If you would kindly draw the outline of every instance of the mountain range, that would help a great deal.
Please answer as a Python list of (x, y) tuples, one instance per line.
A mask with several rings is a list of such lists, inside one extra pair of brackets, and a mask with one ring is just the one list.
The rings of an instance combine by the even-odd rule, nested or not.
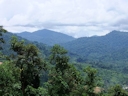
[(127, 61), (128, 39), (128, 34), (127, 32), (123, 32), (117, 31), (115, 30), (103, 36), (99, 36), (85, 37), (79, 38), (77, 39), (67, 35), (53, 31), (45, 29), (41, 30), (39, 30), (32, 33), (28, 32), (17, 33), (15, 34), (31, 41), (35, 41), (47, 44), (48, 45), (60, 44), (62, 46), (70, 52), (74, 53), (75, 54), (79, 55), (78, 61), (104, 61), (106, 62), (111, 61), (115, 61), (122, 60)]
[(84, 61), (82, 62), (89, 61), (101, 61), (108, 62), (112, 61), (116, 62), (120, 60), (122, 60), (127, 61), (127, 57), (128, 57), (127, 53), (128, 49), (128, 34), (127, 32), (123, 32), (117, 31), (115, 30), (103, 36), (99, 36), (85, 37), (77, 38), (77, 39), (67, 35), (53, 31), (45, 29), (41, 30), (39, 30), (32, 33), (28, 32), (17, 33), (15, 34), (31, 41), (35, 41), (43, 43), (50, 45), (59, 44), (69, 51), (75, 54), (79, 55), (80, 58), (77, 58), (79, 62)]
[(22, 37), (28, 40), (32, 41), (36, 41), (42, 43), (44, 43), (48, 45), (52, 45), (56, 44), (65, 43), (73, 40), (76, 39), (72, 37), (65, 34), (53, 31), (45, 29), (41, 30), (39, 30), (31, 33), (29, 32), (16, 33), (17, 35)]
[[(75, 53), (83, 57), (84, 58), (92, 60), (98, 59), (100, 60), (104, 60), (106, 59), (106, 61), (110, 61), (111, 59), (117, 61), (115, 60), (122, 59), (120, 60), (125, 59), (127, 59), (128, 57), (127, 53), (128, 51), (128, 34), (127, 32), (113, 31), (109, 33), (104, 36), (85, 37), (79, 38), (70, 42), (62, 44), (61, 45), (71, 52)], [(108, 58), (109, 56), (109, 60), (107, 59), (106, 58), (106, 57)]]

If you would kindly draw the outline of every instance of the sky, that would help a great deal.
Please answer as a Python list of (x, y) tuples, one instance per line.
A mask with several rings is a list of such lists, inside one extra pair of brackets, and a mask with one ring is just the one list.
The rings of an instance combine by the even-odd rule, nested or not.
[(76, 38), (80, 37), (98, 35), (100, 36), (108, 33), (113, 30), (128, 31), (128, 0), (0, 0), (0, 25), (3, 25), (5, 29), (6, 29), (10, 32), (20, 32), (27, 31), (32, 32), (37, 30), (46, 29), (52, 30), (67, 34)]

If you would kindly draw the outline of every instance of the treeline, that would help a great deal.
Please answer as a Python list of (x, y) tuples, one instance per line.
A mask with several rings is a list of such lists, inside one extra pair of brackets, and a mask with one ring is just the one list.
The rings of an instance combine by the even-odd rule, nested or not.
[[(50, 57), (46, 60), (45, 59), (35, 45), (31, 44), (27, 44), (23, 41), (24, 40), (20, 41), (15, 37), (14, 36), (11, 40), (11, 44), (10, 49), (14, 51), (14, 54), (10, 56), (5, 56), (5, 55), (1, 53), (0, 55), (1, 59), (0, 68), (0, 96), (128, 96), (128, 93), (120, 85), (116, 85), (108, 89), (105, 89), (103, 84), (97, 73), (96, 69), (89, 66), (85, 68), (84, 69), (82, 73), (78, 70), (77, 70), (75, 66), (69, 62), (69, 58), (67, 55), (67, 51), (62, 47), (58, 45), (54, 45), (51, 49)], [(4, 41), (2, 37), (2, 33), (7, 31), (2, 28), (0, 28), (0, 48)], [(45, 79), (42, 84), (42, 77), (43, 75)]]

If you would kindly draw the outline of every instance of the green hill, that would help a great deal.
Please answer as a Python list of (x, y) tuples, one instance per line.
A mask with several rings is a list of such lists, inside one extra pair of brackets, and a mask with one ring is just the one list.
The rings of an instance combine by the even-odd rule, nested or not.
[(109, 70), (114, 70), (125, 73), (128, 73), (128, 40), (128, 34), (127, 32), (113, 31), (108, 34), (104, 36), (86, 37), (79, 38), (75, 40), (61, 45), (69, 51), (71, 52), (79, 55), (79, 58), (76, 59), (77, 62), (90, 63), (94, 65), (95, 66), (102, 68), (111, 69)]
[(8, 32), (6, 33), (4, 33), (3, 36), (2, 36), (5, 41), (5, 42), (6, 43), (2, 44), (3, 50), (1, 50), (3, 54), (9, 55), (13, 53), (13, 52), (10, 48), (10, 43), (12, 36), (16, 36), (19, 40), (24, 40), (26, 44), (32, 43), (33, 44), (37, 46), (40, 50), (40, 52), (44, 55), (42, 56), (46, 56), (45, 57), (49, 55), (50, 46), (47, 45), (42, 43), (34, 42), (33, 40), (33, 42), (23, 38), (12, 33)]

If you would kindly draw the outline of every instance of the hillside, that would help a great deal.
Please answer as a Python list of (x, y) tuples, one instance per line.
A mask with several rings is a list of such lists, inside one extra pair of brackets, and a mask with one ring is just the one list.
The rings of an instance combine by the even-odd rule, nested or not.
[[(128, 33), (125, 32), (113, 31), (108, 34), (104, 36), (89, 37), (85, 37), (79, 38), (73, 41), (67, 43), (61, 44), (63, 46), (70, 51), (71, 51), (78, 54), (82, 56), (88, 56), (92, 53), (103, 54), (107, 54), (113, 52), (115, 52), (122, 49), (126, 49), (128, 46)], [(70, 46), (71, 45), (73, 46)]]
[(104, 36), (88, 37), (79, 38), (73, 41), (63, 44), (61, 45), (64, 47), (69, 51), (79, 55), (81, 57), (77, 59), (77, 61), (82, 62), (93, 62), (97, 63), (101, 62), (107, 65), (122, 67), (122, 63), (124, 68), (125, 67), (128, 66), (128, 33), (126, 32), (113, 31), (108, 34)]
[(51, 45), (62, 43), (65, 43), (73, 40), (76, 39), (72, 37), (64, 34), (62, 33), (57, 32), (45, 29), (41, 30), (39, 30), (32, 33), (28, 32), (16, 33), (17, 35), (22, 37), (26, 39), (31, 41), (35, 41), (46, 44)]
[(5, 41), (4, 45), (3, 43), (2, 46), (3, 48), (2, 53), (8, 55), (12, 54), (13, 52), (10, 48), (11, 44), (10, 46), (10, 43), (12, 36), (16, 36), (18, 39), (19, 40), (24, 40), (26, 44), (30, 44), (31, 43), (35, 45), (39, 48), (41, 53), (42, 53), (44, 57), (48, 56), (49, 54), (50, 47), (45, 44), (41, 43), (35, 42), (30, 41), (21, 37), (9, 32), (5, 33), (4, 32), (3, 36), (2, 36)]

